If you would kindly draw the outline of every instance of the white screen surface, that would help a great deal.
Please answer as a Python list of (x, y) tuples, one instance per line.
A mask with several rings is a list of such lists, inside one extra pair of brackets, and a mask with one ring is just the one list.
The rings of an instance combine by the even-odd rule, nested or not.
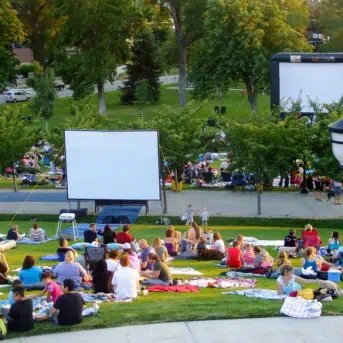
[(68, 189), (68, 199), (108, 200), (160, 200), (160, 193), (159, 161), (158, 146), (158, 131), (129, 131), (115, 132), (93, 131), (65, 131), (65, 140), (67, 175)]
[(308, 112), (312, 113), (313, 109), (308, 98), (320, 104), (330, 104), (339, 100), (343, 95), (343, 63), (279, 63), (280, 91), (280, 104), (285, 111), (289, 110), (292, 104), (292, 101), (297, 101), (299, 97), (302, 99), (302, 112)]

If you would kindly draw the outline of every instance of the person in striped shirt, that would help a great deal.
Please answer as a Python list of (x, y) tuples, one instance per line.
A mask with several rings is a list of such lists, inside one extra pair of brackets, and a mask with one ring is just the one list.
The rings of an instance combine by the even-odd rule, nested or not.
[(41, 241), (45, 241), (45, 233), (43, 229), (39, 228), (38, 224), (34, 223), (33, 228), (32, 227), (29, 234), (30, 240), (38, 242)]

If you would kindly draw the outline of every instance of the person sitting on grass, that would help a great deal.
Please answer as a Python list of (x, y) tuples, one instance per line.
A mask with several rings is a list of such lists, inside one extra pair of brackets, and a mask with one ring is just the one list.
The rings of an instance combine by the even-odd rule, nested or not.
[(284, 246), (287, 247), (297, 247), (297, 244), (298, 240), (296, 236), (296, 230), (293, 228), (291, 228), (288, 235), (284, 237)]
[(59, 240), (59, 246), (61, 246), (57, 249), (56, 254), (57, 254), (59, 258), (59, 262), (63, 262), (65, 258), (65, 254), (69, 251), (71, 251), (75, 253), (74, 249), (70, 247), (69, 246), (68, 242), (65, 238), (61, 237)]
[(280, 269), (280, 275), (277, 279), (277, 291), (279, 295), (289, 295), (293, 292), (296, 292), (301, 290), (301, 286), (300, 285), (297, 281), (301, 280), (302, 279), (298, 277), (293, 274), (293, 270), (292, 266), (288, 265), (283, 265)]
[(61, 285), (63, 284), (64, 280), (69, 279), (73, 280), (76, 288), (80, 287), (82, 280), (89, 281), (89, 276), (85, 269), (77, 262), (75, 262), (75, 257), (73, 251), (68, 251), (65, 255), (65, 261), (60, 263), (55, 267), (54, 271), (57, 276), (57, 283)]
[(103, 237), (103, 243), (106, 244), (114, 243), (116, 238), (116, 234), (111, 228), (109, 224), (105, 225), (104, 229), (102, 232), (98, 232), (99, 235)]
[(96, 228), (96, 224), (92, 223), (91, 225), (90, 223), (89, 229), (84, 232), (84, 242), (89, 243), (97, 242), (98, 241), (97, 237)]
[(257, 268), (262, 268), (266, 270), (269, 270), (273, 265), (273, 260), (269, 253), (268, 253), (266, 249), (263, 249), (255, 245), (253, 249), (255, 254), (254, 267)]
[(154, 249), (160, 260), (164, 262), (168, 259), (168, 251), (166, 247), (162, 245), (162, 241), (160, 237), (155, 237), (152, 242), (152, 246)]
[(40, 242), (42, 242), (46, 240), (45, 233), (43, 229), (39, 227), (37, 223), (33, 223), (33, 229), (32, 227), (29, 233), (29, 237), (31, 241)]
[(129, 267), (130, 261), (128, 253), (123, 253), (120, 258), (120, 265), (121, 267), (114, 275), (112, 282), (114, 289), (115, 296), (117, 300), (122, 300), (133, 299), (137, 298), (139, 291), (139, 284), (140, 276), (137, 270)]
[(24, 287), (26, 288), (35, 289), (43, 289), (45, 285), (41, 283), (42, 269), (39, 267), (35, 266), (35, 260), (33, 256), (29, 255), (24, 259), (21, 271), (19, 273), (19, 278), (22, 282)]
[[(174, 237), (174, 228), (169, 226), (165, 233), (164, 244), (170, 256), (177, 256), (177, 252), (179, 248), (179, 244), (178, 240)], [(182, 239), (181, 244), (183, 241)]]
[(113, 293), (112, 284), (113, 272), (107, 270), (107, 264), (105, 260), (105, 259), (102, 259), (96, 263), (95, 269), (93, 273), (93, 289), (95, 294), (98, 293), (103, 293), (107, 294), (109, 293)]
[(243, 235), (240, 234), (236, 236), (235, 241), (237, 241), (239, 243), (241, 251), (244, 251), (245, 246), (246, 242), (245, 244), (245, 239)]
[(278, 269), (277, 270), (273, 272), (272, 270), (268, 273), (265, 275), (270, 278), (275, 278), (279, 277), (281, 272), (280, 272), (282, 267), (285, 265), (287, 265), (291, 266), (291, 262), (288, 258), (288, 256), (287, 252), (283, 251), (279, 252), (277, 264)]
[(25, 297), (25, 292), (23, 286), (18, 286), (13, 289), (13, 296), (15, 303), (11, 305), (7, 319), (8, 321), (7, 326), (9, 331), (20, 332), (28, 331), (34, 328), (33, 307), (32, 300)]
[(3, 252), (0, 252), (0, 284), (7, 284), (9, 283), (8, 276), (9, 270), (9, 266), (7, 261), (6, 256)]
[(340, 248), (339, 234), (336, 230), (334, 233), (333, 231), (330, 240), (329, 238), (327, 252), (330, 253), (332, 253), (336, 251)]
[(148, 267), (148, 263), (147, 258), (148, 260), (148, 254), (152, 251), (154, 251), (154, 249), (148, 245), (146, 240), (144, 239), (142, 239), (138, 241), (139, 247), (142, 251), (141, 256), (141, 265), (140, 263), (141, 270), (146, 270)]
[(19, 230), (18, 225), (13, 225), (10, 230), (9, 230), (6, 238), (8, 239), (6, 240), (13, 240), (17, 241), (22, 239), (24, 235), (20, 234)]
[(129, 256), (130, 263), (130, 267), (135, 269), (139, 272), (141, 271), (139, 258), (138, 258), (137, 254), (133, 251), (130, 244), (129, 243), (125, 243), (124, 245), (123, 243), (123, 252), (128, 254)]
[(254, 263), (255, 255), (253, 250), (253, 246), (249, 243), (247, 244), (245, 244), (245, 248), (243, 252), (242, 253), (242, 262), (244, 267), (254, 267)]
[(336, 268), (334, 265), (326, 261), (320, 256), (317, 255), (317, 251), (314, 247), (310, 247), (305, 250), (305, 252), (304, 256), (301, 260), (300, 263), (302, 268), (306, 270), (306, 269), (310, 268), (313, 272), (317, 273), (320, 271), (326, 272), (331, 268)]
[[(61, 289), (59, 285), (54, 281), (52, 281), (52, 279), (50, 271), (44, 271), (42, 274), (42, 282), (44, 283), (45, 287), (43, 291), (37, 296), (40, 297), (41, 297), (47, 294), (47, 298), (46, 301), (49, 302), (53, 302), (55, 303), (59, 297), (63, 294)], [(36, 296), (34, 296), (34, 297), (38, 297)]]
[(75, 285), (74, 281), (70, 279), (64, 279), (62, 289), (64, 294), (60, 296), (54, 304), (50, 311), (50, 315), (55, 318), (57, 317), (57, 323), (60, 325), (75, 325), (81, 323), (83, 318), (82, 313), (85, 304), (83, 299), (81, 295), (74, 291)]
[(18, 287), (23, 287), (23, 286), (22, 282), (18, 279), (14, 279), (12, 283), (11, 289), (8, 294), (7, 303), (10, 305), (14, 304), (15, 302), (13, 290)]
[(133, 236), (129, 233), (130, 229), (130, 226), (127, 224), (126, 223), (123, 227), (122, 232), (118, 233), (116, 236), (116, 240), (118, 244), (122, 244), (135, 242), (134, 241), (134, 236)]
[(241, 246), (239, 242), (238, 241), (234, 241), (232, 244), (232, 245), (233, 246), (228, 248), (227, 257), (227, 267), (230, 268), (238, 269), (239, 268), (242, 266), (241, 253)]
[(148, 256), (148, 262), (151, 267), (151, 270), (141, 272), (141, 275), (147, 278), (144, 282), (144, 283), (152, 285), (167, 285), (172, 284), (173, 281), (171, 273), (167, 264), (159, 260), (158, 256), (155, 252), (151, 252)]
[(213, 235), (213, 243), (211, 247), (211, 249), (215, 251), (218, 258), (218, 259), (222, 259), (224, 257), (225, 253), (225, 244), (219, 232), (215, 232)]
[(106, 260), (107, 266), (107, 270), (113, 273), (113, 274), (119, 270), (120, 269), (119, 256), (120, 254), (118, 250), (111, 250), (108, 255), (108, 259)]

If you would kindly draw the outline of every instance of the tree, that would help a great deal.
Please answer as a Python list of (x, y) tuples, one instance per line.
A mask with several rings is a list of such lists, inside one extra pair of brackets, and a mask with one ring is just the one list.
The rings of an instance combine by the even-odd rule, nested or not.
[(324, 45), (324, 49), (328, 51), (341, 51), (343, 48), (343, 0), (322, 0), (319, 6), (319, 24), (323, 30), (328, 40), (328, 42)]
[(8, 48), (15, 42), (21, 42), (24, 38), (24, 33), (22, 24), (18, 18), (16, 10), (13, 8), (8, 0), (2, 0), (0, 3), (0, 47), (4, 47)]
[(203, 23), (207, 5), (207, 0), (163, 0), (169, 6), (171, 15), (173, 22), (179, 53), (179, 102), (182, 107), (186, 106), (187, 101), (186, 96), (187, 74), (187, 53), (190, 46), (202, 37), (203, 31)]
[[(1, 169), (8, 167), (13, 167), (36, 142), (37, 133), (35, 130), (34, 126), (27, 125), (22, 116), (21, 109), (17, 107), (5, 107), (0, 114), (0, 165)], [(14, 189), (16, 192), (15, 172), (13, 173), (14, 181)]]
[(77, 96), (82, 97), (93, 92), (95, 84), (97, 88), (99, 109), (100, 114), (106, 114), (105, 90), (104, 88), (106, 81), (114, 81), (117, 65), (126, 61), (128, 54), (128, 40), (131, 35), (131, 24), (135, 15), (134, 8), (130, 0), (123, 1), (119, 0), (79, 0), (67, 1), (59, 0), (59, 4), (58, 9), (60, 14), (67, 17), (61, 29), (61, 33), (57, 45), (58, 51), (57, 68), (64, 81), (68, 83)]
[(142, 84), (143, 79), (146, 83), (146, 93), (145, 100), (142, 96), (140, 100), (151, 103), (156, 103), (159, 101), (160, 93), (159, 87), (160, 87), (159, 77), (161, 73), (161, 58), (160, 58), (153, 34), (146, 29), (137, 36), (131, 49), (132, 53), (131, 61), (127, 66), (128, 79), (124, 83), (122, 90), (123, 93), (121, 97), (122, 104), (132, 104), (137, 101), (136, 92), (137, 87)]
[(15, 79), (16, 75), (16, 67), (19, 63), (19, 61), (6, 49), (2, 47), (0, 47), (0, 89), (2, 89), (7, 86), (8, 82), (9, 82)]
[(51, 76), (47, 74), (48, 75), (39, 75), (34, 78), (34, 88), (36, 92), (36, 96), (33, 98), (31, 106), (35, 113), (39, 115), (46, 120), (46, 128), (48, 128), (48, 119), (53, 115), (56, 96), (56, 90), (54, 86), (53, 81)]
[(257, 112), (257, 97), (259, 93), (268, 89), (269, 85), (269, 75), (270, 57), (275, 53), (282, 51), (312, 51), (304, 36), (289, 25), (287, 11), (281, 9), (275, 0), (214, 0), (209, 6), (206, 17), (204, 37), (199, 45), (192, 60), (190, 79), (193, 83), (196, 95), (205, 97), (219, 89), (226, 89), (232, 81), (244, 83), (248, 96), (248, 100), (253, 113)]
[(17, 10), (18, 15), (24, 26), (28, 45), (33, 50), (34, 59), (40, 63), (44, 67), (52, 63), (53, 58), (52, 53), (54, 45), (58, 35), (60, 27), (63, 22), (64, 18), (58, 15), (55, 5), (55, 0), (11, 0), (13, 7)]

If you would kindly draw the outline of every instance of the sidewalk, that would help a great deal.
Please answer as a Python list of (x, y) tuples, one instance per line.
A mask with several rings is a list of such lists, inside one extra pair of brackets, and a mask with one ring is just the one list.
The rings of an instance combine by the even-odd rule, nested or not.
[(343, 317), (323, 317), (316, 319), (300, 320), (284, 317), (279, 318), (268, 318), (233, 320), (204, 321), (158, 324), (115, 328), (84, 331), (49, 335), (13, 339), (8, 341), (15, 343), (49, 343), (72, 342), (92, 343), (97, 342), (144, 343), (156, 343), (160, 342), (169, 343), (231, 343), (235, 342), (258, 343), (304, 343), (343, 342), (343, 332), (342, 325)]
[[(257, 197), (255, 192), (239, 192), (203, 190), (188, 190), (180, 193), (175, 193), (167, 190), (168, 211), (167, 215), (172, 216), (181, 216), (188, 204), (192, 204), (194, 209), (198, 212), (205, 207), (208, 209), (210, 216), (241, 217), (257, 217)], [(297, 192), (284, 193), (282, 192), (267, 192), (262, 194), (262, 217), (289, 218), (330, 219), (343, 218), (343, 206), (338, 206), (328, 202), (324, 199), (323, 201), (316, 201), (313, 194), (303, 195)], [(78, 204), (74, 201), (68, 202), (67, 195), (65, 190), (48, 190), (44, 191), (38, 190), (33, 192), (27, 191), (21, 191), (16, 193), (9, 191), (4, 191), (0, 192), (0, 213), (19, 214), (58, 214), (60, 209), (65, 208), (76, 208)], [(160, 201), (149, 201), (149, 215), (153, 215), (157, 216), (161, 215), (162, 207)], [(81, 201), (80, 206), (88, 209), (88, 213), (91, 214), (95, 211), (94, 201)], [(140, 215), (145, 215), (145, 209), (143, 209)]]

